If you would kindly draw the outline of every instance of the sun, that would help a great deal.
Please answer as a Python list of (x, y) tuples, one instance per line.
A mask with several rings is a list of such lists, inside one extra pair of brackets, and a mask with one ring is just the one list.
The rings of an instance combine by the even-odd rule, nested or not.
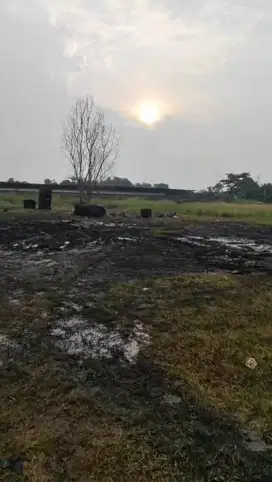
[(161, 119), (161, 112), (160, 114), (159, 106), (155, 104), (153, 104), (143, 103), (139, 105), (137, 116), (140, 121), (145, 124), (151, 126), (157, 122)]
[(153, 127), (171, 115), (172, 115), (172, 107), (170, 103), (162, 99), (152, 97), (154, 98), (148, 98), (142, 99), (136, 103), (133, 107), (130, 107), (128, 112), (130, 117), (137, 119), (137, 121), (143, 124), (147, 127), (151, 128)]
[(131, 110), (132, 116), (145, 125), (151, 127), (163, 118), (164, 114), (162, 106), (160, 102), (152, 101), (143, 101), (136, 104)]

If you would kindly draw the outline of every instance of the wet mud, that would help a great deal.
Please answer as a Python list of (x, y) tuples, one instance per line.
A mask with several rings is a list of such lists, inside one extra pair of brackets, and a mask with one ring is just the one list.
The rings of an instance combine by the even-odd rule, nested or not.
[(134, 218), (119, 222), (110, 219), (105, 222), (69, 218), (65, 219), (38, 221), (17, 220), (0, 223), (0, 259), (2, 274), (18, 282), (31, 276), (32, 280), (42, 278), (64, 275), (80, 265), (90, 266), (88, 273), (88, 283), (101, 282), (120, 281), (149, 276), (160, 276), (198, 272), (227, 271), (237, 273), (270, 273), (272, 268), (272, 229), (264, 227), (252, 227), (241, 224), (233, 224), (212, 223), (193, 225), (175, 223), (175, 228), (171, 230), (171, 224), (158, 226)]

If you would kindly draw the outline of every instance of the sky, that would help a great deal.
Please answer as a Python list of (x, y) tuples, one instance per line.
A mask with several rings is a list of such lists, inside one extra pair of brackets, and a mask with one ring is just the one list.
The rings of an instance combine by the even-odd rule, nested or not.
[[(111, 122), (122, 139), (115, 175), (128, 178), (134, 182), (165, 182), (174, 188), (200, 189), (214, 184), (228, 172), (248, 171), (262, 182), (272, 182), (272, 132), (272, 83), (272, 4), (270, 0), (26, 0), (0, 0), (0, 56), (1, 60), (0, 109), (0, 180), (6, 180), (10, 177), (31, 182), (43, 182), (44, 178), (66, 179), (71, 173), (69, 163), (60, 150), (60, 137), (64, 121), (77, 96), (92, 95), (97, 105), (103, 109), (107, 122)], [(161, 119), (150, 127), (135, 117), (136, 107), (141, 103), (145, 108), (151, 101), (158, 109)]]

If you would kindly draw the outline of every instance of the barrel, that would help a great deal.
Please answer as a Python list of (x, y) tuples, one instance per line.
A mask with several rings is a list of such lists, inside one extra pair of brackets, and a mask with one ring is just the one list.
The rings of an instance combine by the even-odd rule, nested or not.
[(23, 201), (23, 205), (24, 209), (36, 209), (36, 201), (32, 199), (24, 199)]
[(144, 208), (146, 209), (141, 209), (141, 212), (140, 213), (142, 218), (151, 218), (152, 216), (152, 210), (150, 209)]
[(44, 188), (39, 190), (39, 210), (51, 210), (52, 200), (52, 189)]

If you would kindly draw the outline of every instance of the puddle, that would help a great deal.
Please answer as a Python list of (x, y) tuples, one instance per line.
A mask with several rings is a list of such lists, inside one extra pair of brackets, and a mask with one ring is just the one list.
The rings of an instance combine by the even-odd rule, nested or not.
[(128, 237), (118, 237), (117, 239), (121, 241), (125, 241), (136, 242), (137, 240), (136, 238)]
[(141, 348), (149, 343), (150, 339), (143, 325), (139, 320), (135, 322), (130, 334), (126, 340), (123, 339), (118, 329), (107, 329), (103, 324), (94, 323), (90, 326), (87, 320), (79, 317), (73, 317), (66, 320), (59, 320), (55, 329), (51, 330), (51, 335), (55, 338), (54, 342), (57, 347), (70, 355), (75, 355), (80, 356), (85, 359), (90, 358), (110, 358), (118, 353), (127, 361), (131, 363), (135, 363)]
[(220, 244), (225, 245), (232, 248), (241, 249), (249, 249), (259, 253), (261, 252), (268, 253), (272, 253), (272, 246), (268, 244), (261, 243), (257, 243), (256, 241), (249, 239), (245, 238), (227, 237), (211, 237), (210, 236), (209, 241), (216, 242)]
[(191, 245), (199, 246), (204, 247), (207, 245), (207, 242), (201, 242), (201, 240), (206, 241), (207, 241), (204, 237), (190, 236), (186, 237), (178, 237), (173, 239), (176, 240), (177, 240), (183, 243), (187, 243)]
[(228, 248), (233, 248), (239, 250), (248, 250), (252, 251), (256, 253), (267, 253), (272, 254), (272, 246), (268, 244), (258, 243), (251, 239), (246, 238), (230, 237), (225, 237), (221, 236), (215, 237), (193, 236), (186, 237), (182, 237), (174, 238), (182, 242), (191, 244), (192, 245), (204, 247), (208, 245), (210, 242), (217, 243)]
[(260, 437), (257, 432), (256, 432), (252, 430), (249, 430), (245, 432), (246, 441), (246, 445), (250, 451), (255, 452), (266, 452), (272, 449), (272, 446), (268, 446)]

